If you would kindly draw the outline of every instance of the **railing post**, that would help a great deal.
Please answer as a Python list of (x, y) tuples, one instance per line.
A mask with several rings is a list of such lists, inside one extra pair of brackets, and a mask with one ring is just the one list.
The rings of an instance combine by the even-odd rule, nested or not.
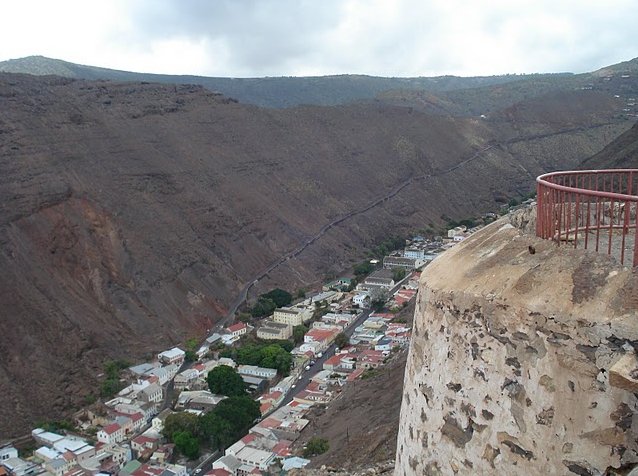
[[(536, 235), (541, 238), (557, 240), (559, 246), (563, 240), (570, 242), (573, 233), (573, 246), (578, 248), (579, 234), (584, 233), (584, 248), (589, 249), (589, 234), (595, 231), (595, 251), (603, 251), (600, 246), (601, 232), (608, 233), (606, 250), (607, 254), (619, 257), (621, 265), (625, 263), (625, 247), (629, 241), (628, 237), (632, 230), (634, 234), (633, 266), (638, 268), (638, 196), (633, 195), (635, 189), (634, 182), (637, 170), (633, 169), (612, 169), (612, 170), (556, 172), (539, 176), (536, 184), (537, 197)], [(621, 232), (620, 239), (614, 238), (617, 231)], [(619, 256), (616, 248), (620, 245)]]

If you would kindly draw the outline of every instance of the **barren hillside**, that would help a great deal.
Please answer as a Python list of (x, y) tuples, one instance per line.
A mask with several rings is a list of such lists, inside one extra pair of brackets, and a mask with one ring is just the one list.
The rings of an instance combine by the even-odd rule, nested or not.
[[(514, 113), (494, 122), (465, 118), (429, 116), (412, 108), (380, 104), (267, 110), (239, 104), (197, 86), (120, 83), (2, 74), (0, 78), (0, 295), (1, 316), (0, 405), (1, 437), (23, 433), (35, 420), (62, 416), (96, 390), (104, 357), (143, 358), (190, 335), (201, 335), (224, 315), (240, 288), (281, 256), (309, 240), (331, 222), (351, 215), (298, 256), (273, 272), (262, 288), (275, 284), (292, 289), (318, 281), (324, 274), (341, 272), (363, 256), (365, 249), (389, 234), (442, 224), (441, 215), (459, 219), (490, 210), (510, 197), (529, 191), (534, 176), (546, 170), (573, 166), (629, 127), (626, 121), (613, 118), (614, 105), (577, 94), (569, 100), (592, 113), (571, 115), (568, 120), (544, 120), (522, 126)], [(386, 194), (393, 197), (369, 207)]]

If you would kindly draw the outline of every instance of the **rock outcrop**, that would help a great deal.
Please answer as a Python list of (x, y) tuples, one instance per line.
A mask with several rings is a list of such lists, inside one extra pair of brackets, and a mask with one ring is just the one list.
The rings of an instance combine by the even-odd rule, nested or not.
[[(638, 274), (606, 256), (564, 247), (537, 238), (518, 229), (507, 219), (499, 220), (432, 262), (423, 274), (414, 323), (414, 336), (407, 361), (397, 452), (395, 476), (449, 474), (561, 474), (600, 475), (616, 469), (628, 470), (638, 463), (637, 361), (638, 331)], [(518, 218), (515, 223), (524, 225), (527, 220)]]

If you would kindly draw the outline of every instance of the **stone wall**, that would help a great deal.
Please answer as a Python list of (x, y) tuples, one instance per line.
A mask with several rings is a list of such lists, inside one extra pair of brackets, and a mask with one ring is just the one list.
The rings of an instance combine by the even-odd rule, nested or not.
[(435, 260), (423, 273), (416, 311), (414, 334), (407, 363), (394, 476), (434, 474), (573, 474), (584, 475), (613, 474), (612, 468), (627, 470), (638, 464), (637, 370), (638, 324), (638, 276), (629, 269), (620, 267), (607, 256), (571, 249), (525, 234), (505, 219), (492, 224)]

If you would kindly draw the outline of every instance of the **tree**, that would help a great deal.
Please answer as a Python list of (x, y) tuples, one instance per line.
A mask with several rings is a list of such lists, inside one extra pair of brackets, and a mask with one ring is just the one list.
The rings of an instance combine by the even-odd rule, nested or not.
[(261, 295), (260, 298), (269, 299), (273, 301), (277, 307), (281, 307), (289, 305), (292, 301), (292, 295), (286, 291), (279, 288), (275, 288), (267, 293)]
[(280, 375), (285, 376), (289, 373), (292, 362), (292, 358), (291, 354), (278, 345), (275, 344), (264, 347), (261, 352), (262, 356), (259, 365), (263, 367), (277, 369), (277, 371)]
[(198, 418), (195, 414), (187, 412), (179, 412), (177, 413), (172, 413), (166, 418), (162, 432), (165, 437), (172, 441), (174, 436), (179, 433), (187, 433), (191, 435), (198, 435)]
[(231, 366), (221, 365), (212, 369), (208, 374), (207, 379), (206, 379), (210, 390), (213, 394), (217, 394), (229, 396), (236, 396), (245, 395), (246, 387), (244, 382), (239, 374)]
[(312, 437), (308, 442), (305, 447), (303, 451), (303, 455), (305, 458), (325, 453), (329, 448), (329, 443), (327, 439), (319, 437)]
[(260, 297), (253, 307), (251, 309), (251, 315), (254, 317), (260, 317), (269, 315), (273, 313), (277, 306), (273, 300), (265, 298)]
[(354, 266), (354, 273), (357, 278), (363, 277), (373, 271), (374, 267), (369, 261), (364, 261)]
[(341, 332), (336, 336), (335, 341), (335, 345), (340, 348), (346, 347), (349, 343), (349, 339), (347, 335), (345, 333)]
[(198, 457), (199, 455), (200, 448), (198, 439), (189, 432), (187, 430), (182, 432), (177, 432), (173, 434), (172, 439), (176, 446), (179, 451), (185, 456), (192, 460)]
[(240, 322), (242, 322), (247, 323), (251, 321), (251, 317), (252, 317), (250, 313), (240, 312), (237, 318)]
[(188, 362), (193, 362), (197, 360), (197, 354), (192, 350), (186, 350), (185, 353), (185, 361)]
[(295, 296), (296, 299), (302, 299), (306, 297), (306, 290), (303, 288), (299, 288), (296, 293)]
[(301, 325), (293, 327), (293, 336), (292, 336), (295, 343), (298, 344), (304, 341), (304, 337), (306, 332), (308, 332), (309, 328), (303, 325)]
[(382, 310), (389, 297), (389, 293), (387, 289), (378, 288), (370, 292), (371, 308), (376, 311)]
[(247, 396), (234, 396), (221, 401), (214, 410), (202, 416), (199, 421), (199, 425), (201, 438), (205, 440), (215, 448), (223, 448), (228, 446), (240, 438), (247, 433), (249, 429), (260, 416), (259, 404)]
[(200, 437), (215, 449), (224, 448), (228, 446), (234, 442), (233, 437), (234, 431), (232, 423), (219, 416), (213, 411), (211, 411), (201, 416), (199, 420), (199, 427)]
[(406, 269), (397, 267), (398, 268), (393, 268), (392, 272), (393, 278), (394, 281), (397, 282), (401, 281), (406, 275)]

